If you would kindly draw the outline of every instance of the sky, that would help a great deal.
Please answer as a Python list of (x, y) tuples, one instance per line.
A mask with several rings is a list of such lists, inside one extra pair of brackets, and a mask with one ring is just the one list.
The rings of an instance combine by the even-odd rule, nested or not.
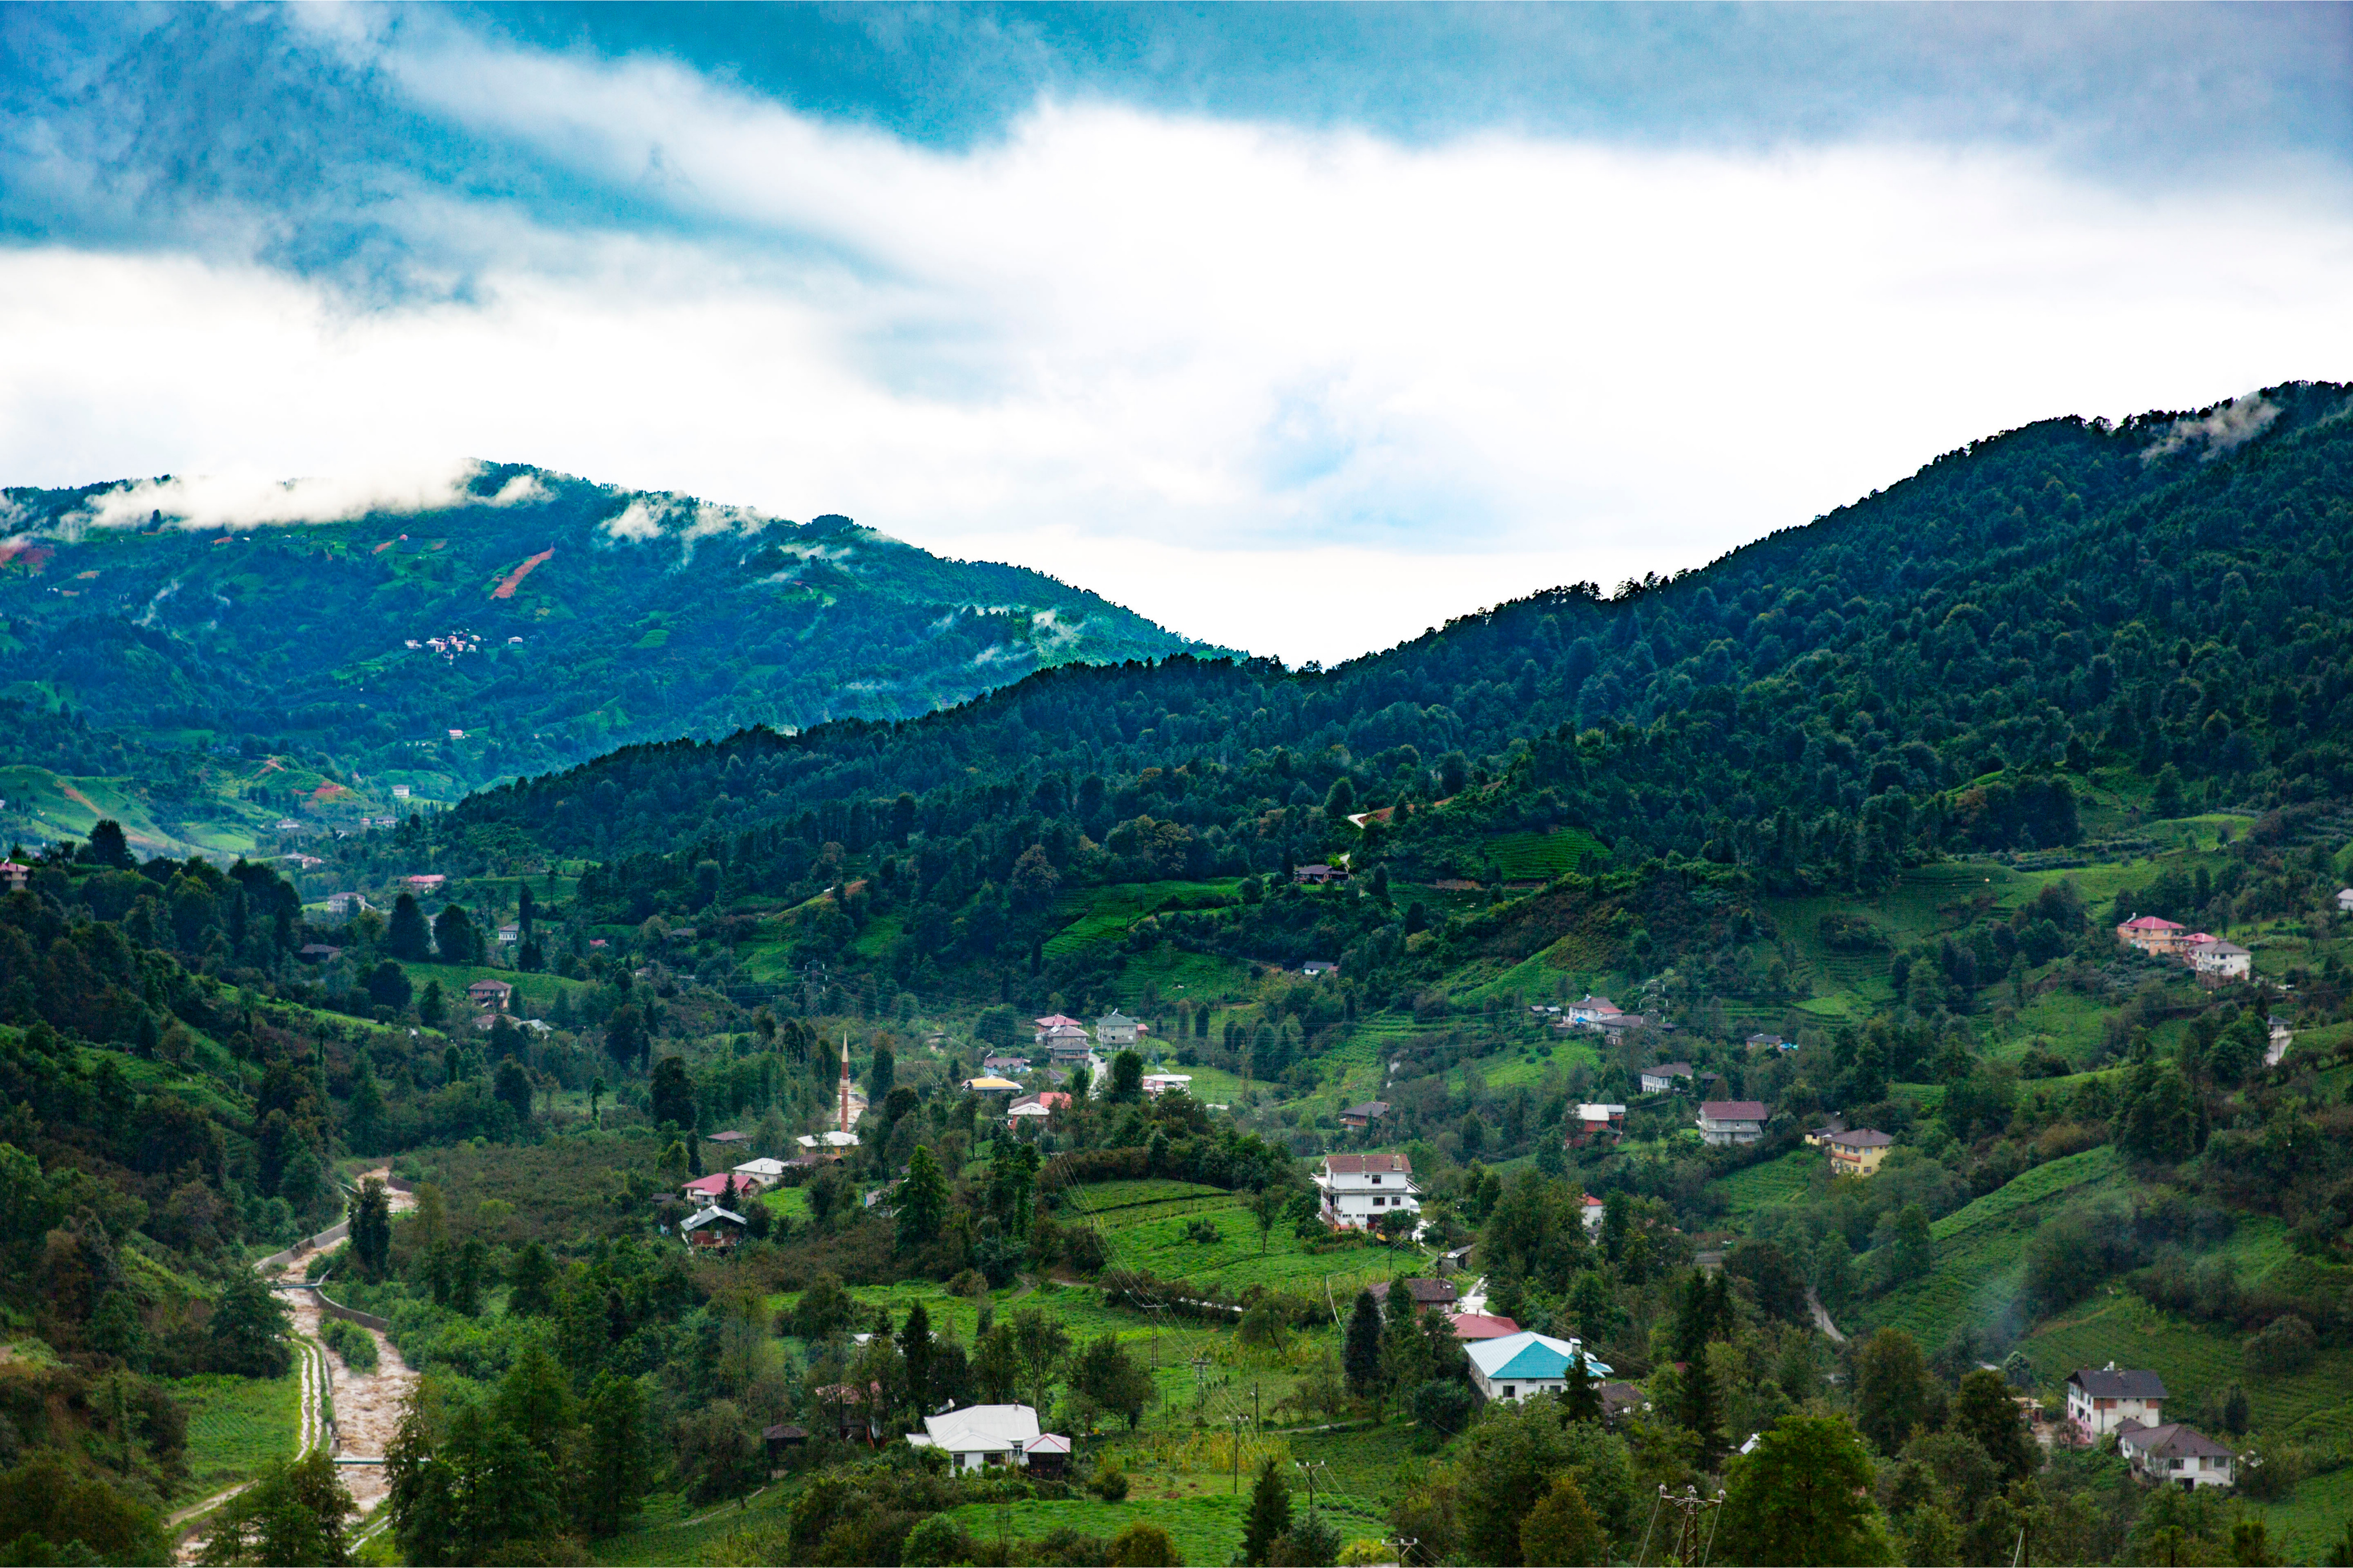
[(2353, 378), (2353, 11), (2340, 6), (0, 6), (0, 486), (199, 474), (272, 522), (271, 484), (301, 477), (353, 504), (416, 505), (467, 458), (522, 463), (802, 519), (835, 511), (943, 554), (1036, 566), (1213, 643), (1330, 664), (1541, 587), (1688, 568), (1885, 486), (1968, 441), (2041, 418), (2201, 408), (2283, 380)]

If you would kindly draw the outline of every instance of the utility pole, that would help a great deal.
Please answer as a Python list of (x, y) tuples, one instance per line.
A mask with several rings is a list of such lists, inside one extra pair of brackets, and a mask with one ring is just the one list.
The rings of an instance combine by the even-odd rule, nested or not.
[(1237, 1497), (1239, 1493), (1239, 1473), (1240, 1435), (1242, 1419), (1238, 1414), (1230, 1418), (1234, 1426), (1231, 1448), (1232, 1491)]

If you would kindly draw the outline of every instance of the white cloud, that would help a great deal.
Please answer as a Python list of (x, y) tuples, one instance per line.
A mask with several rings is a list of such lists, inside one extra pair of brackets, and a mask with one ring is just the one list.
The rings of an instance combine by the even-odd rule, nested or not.
[(476, 134), (511, 139), (671, 216), (640, 234), (548, 232), (495, 207), (470, 208), (462, 221), (504, 237), (476, 303), (353, 314), (287, 278), (168, 258), (0, 252), (0, 470), (11, 483), (67, 483), (156, 470), (246, 474), (447, 472), (455, 453), (530, 463), (746, 509), (670, 527), (743, 528), (749, 518), (839, 511), (928, 549), (1037, 565), (1193, 634), (1296, 659), (1345, 658), (1515, 593), (1689, 565), (1896, 479), (1943, 449), (2041, 416), (2178, 407), (2292, 377), (2345, 375), (2353, 331), (2353, 221), (2334, 190), (2134, 196), (2068, 180), (2021, 157), (1882, 145), (1754, 156), (1668, 153), (1497, 135), (1427, 147), (1081, 105), (1043, 105), (1002, 145), (948, 154), (818, 123), (665, 66), (450, 49), (385, 59), (413, 93)]
[[(347, 472), (332, 477), (285, 479), (250, 469), (123, 482), (91, 495), (67, 521), (70, 523), (105, 528), (142, 526), (153, 520), (187, 530), (240, 529), (279, 524), (345, 521), (377, 512), (406, 513), (461, 504), (479, 465), (460, 460), (427, 465), (406, 471)], [(533, 498), (538, 489), (527, 478), (506, 485), (479, 504), (501, 505)]]

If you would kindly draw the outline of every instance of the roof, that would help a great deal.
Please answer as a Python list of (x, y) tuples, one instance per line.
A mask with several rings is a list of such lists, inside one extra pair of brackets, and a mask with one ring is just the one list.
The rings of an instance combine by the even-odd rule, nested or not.
[(1578, 1106), (1579, 1118), (1586, 1121), (1605, 1121), (1614, 1116), (1621, 1117), (1626, 1114), (1627, 1108), (1624, 1104), (1606, 1103), (1585, 1103)]
[(1703, 1118), (1719, 1122), (1738, 1121), (1763, 1122), (1769, 1115), (1764, 1103), (1753, 1100), (1708, 1100), (1702, 1103), (1700, 1112)]
[(1834, 1147), (1874, 1148), (1891, 1146), (1894, 1141), (1892, 1136), (1876, 1131), (1867, 1130), (1831, 1133), (1829, 1140)]
[(1375, 1100), (1344, 1108), (1340, 1113), (1344, 1117), (1355, 1116), (1368, 1119), (1374, 1119), (1386, 1115), (1390, 1108), (1388, 1102)]
[(1018, 1089), (1021, 1086), (1013, 1080), (992, 1075), (987, 1075), (965, 1080), (963, 1088), (976, 1092), (995, 1092)]
[(1362, 1154), (1333, 1154), (1325, 1156), (1326, 1173), (1333, 1175), (1349, 1175), (1398, 1173), (1411, 1174), (1410, 1159), (1403, 1153), (1384, 1152)]
[(1643, 1392), (1638, 1385), (1625, 1382), (1605, 1382), (1599, 1385), (1598, 1391), (1606, 1410), (1626, 1410), (1637, 1407), (1643, 1403)]
[(764, 1428), (763, 1435), (764, 1439), (770, 1442), (804, 1440), (809, 1436), (806, 1429), (793, 1425), (776, 1425)]
[(740, 1214), (713, 1205), (705, 1207), (688, 1218), (680, 1222), (681, 1231), (690, 1231), (718, 1220), (725, 1220), (739, 1225), (748, 1224)]
[(1082, 1026), (1080, 1020), (1058, 1014), (1038, 1018), (1032, 1021), (1038, 1028), (1050, 1028), (1060, 1026)]
[(2250, 950), (2225, 941), (2217, 940), (2201, 945), (2203, 951), (2210, 953), (2227, 956), (2250, 956)]
[(2179, 924), (2153, 916), (2137, 917), (2124, 923), (2119, 930), (2149, 931), (2179, 931), (2186, 929)]
[(1520, 1332), (1518, 1326), (1511, 1318), (1486, 1314), (1458, 1313), (1451, 1318), (1454, 1332), (1459, 1339), (1468, 1342), (1495, 1340)]
[(786, 1163), (772, 1157), (759, 1157), (736, 1165), (733, 1168), (735, 1173), (763, 1177), (773, 1177), (781, 1176), (786, 1168)]
[(1115, 1009), (1100, 1016), (1097, 1021), (1097, 1027), (1108, 1026), (1133, 1025), (1137, 1021), (1127, 1016)]
[(1496, 1339), (1469, 1342), (1465, 1352), (1484, 1376), (1493, 1381), (1566, 1380), (1572, 1356), (1584, 1360), (1588, 1372), (1607, 1373), (1611, 1369), (1585, 1356), (1577, 1342), (1558, 1340), (1525, 1330)]
[(2088, 1396), (2094, 1397), (2130, 1398), (2162, 1401), (2168, 1397), (2161, 1377), (2153, 1371), (2116, 1369), (2112, 1366), (2102, 1370), (2080, 1369), (2069, 1375), (2068, 1382), (2081, 1386)]
[(1747, 1037), (1746, 1043), (1752, 1046), (1763, 1044), (1778, 1045), (1782, 1037), (1777, 1035), (1763, 1033), (1757, 1033)]
[(727, 1143), (744, 1142), (749, 1141), (749, 1135), (739, 1131), (730, 1130), (712, 1134), (708, 1141), (716, 1143)]
[(1008, 1114), (1029, 1114), (1044, 1115), (1071, 1101), (1071, 1094), (1061, 1091), (1044, 1091), (1021, 1097), (1011, 1103), (1008, 1109)]
[(2211, 1457), (2233, 1458), (2233, 1451), (2210, 1438), (2185, 1423), (2170, 1423), (2147, 1427), (2128, 1419), (2119, 1426), (2119, 1439), (2153, 1457), (2167, 1458)]
[[(1452, 1283), (1440, 1279), (1412, 1278), (1402, 1281), (1409, 1297), (1419, 1305), (1442, 1304), (1458, 1300), (1459, 1290)], [(1386, 1300), (1390, 1291), (1390, 1282), (1377, 1282), (1367, 1288), (1377, 1300)]]
[(1605, 1011), (1612, 1013), (1619, 1011), (1615, 1004), (1608, 997), (1589, 994), (1576, 1006), (1599, 1011)]
[[(725, 1191), (733, 1178), (730, 1173), (714, 1173), (682, 1184), (681, 1190), (687, 1193), (714, 1197)], [(735, 1183), (739, 1189), (743, 1184)]]
[(1042, 1455), (1069, 1455), (1071, 1450), (1071, 1440), (1062, 1434), (1042, 1434), (1026, 1446), (1025, 1454), (1033, 1457)]
[(1641, 1069), (1643, 1076), (1676, 1076), (1690, 1077), (1694, 1071), (1689, 1063), (1677, 1061), (1659, 1064)]
[(975, 1405), (925, 1417), (924, 1425), (928, 1444), (951, 1452), (1009, 1452), (1017, 1442), (1025, 1448), (1040, 1436), (1035, 1408), (1023, 1404)]

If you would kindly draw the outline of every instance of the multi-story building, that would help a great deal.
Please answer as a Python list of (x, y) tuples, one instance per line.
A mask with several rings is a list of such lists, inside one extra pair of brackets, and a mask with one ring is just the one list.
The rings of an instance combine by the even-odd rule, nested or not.
[(1322, 1213), (1326, 1223), (1339, 1227), (1365, 1228), (1377, 1224), (1389, 1214), (1399, 1210), (1419, 1215), (1420, 1190), (1414, 1181), (1409, 1159), (1402, 1153), (1327, 1154), (1322, 1172), (1314, 1178), (1323, 1194)]
[(2078, 1369), (2066, 1379), (2068, 1417), (2094, 1437), (2115, 1432), (2128, 1419), (2149, 1428), (2162, 1425), (2161, 1405), (2168, 1396), (2161, 1378), (2153, 1371), (2121, 1370), (2112, 1362), (2102, 1370)]

